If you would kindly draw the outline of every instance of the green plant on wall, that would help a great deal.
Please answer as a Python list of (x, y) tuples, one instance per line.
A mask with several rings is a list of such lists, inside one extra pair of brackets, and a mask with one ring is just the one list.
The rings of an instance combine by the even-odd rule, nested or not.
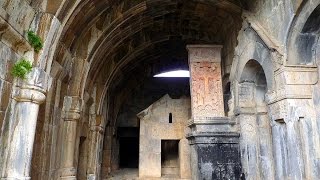
[(29, 42), (36, 52), (38, 52), (42, 49), (43, 45), (43, 43), (40, 37), (33, 32), (34, 31), (29, 30), (28, 33), (28, 40)]
[(23, 58), (21, 59), (17, 62), (14, 65), (12, 69), (12, 72), (11, 72), (14, 77), (17, 77), (22, 79), (26, 79), (26, 75), (31, 72), (32, 68), (32, 66), (31, 62)]

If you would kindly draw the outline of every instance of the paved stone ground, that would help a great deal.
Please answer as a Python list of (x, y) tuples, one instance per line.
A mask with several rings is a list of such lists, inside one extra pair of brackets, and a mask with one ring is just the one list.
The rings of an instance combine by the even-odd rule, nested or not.
[(106, 179), (108, 180), (137, 180), (138, 178), (138, 169), (122, 169), (120, 170), (119, 170), (111, 174), (109, 178)]
[[(106, 179), (104, 180), (181, 180), (183, 179), (171, 177), (152, 178), (138, 178), (138, 169), (121, 169), (113, 173)], [(187, 180), (186, 178), (185, 180)]]

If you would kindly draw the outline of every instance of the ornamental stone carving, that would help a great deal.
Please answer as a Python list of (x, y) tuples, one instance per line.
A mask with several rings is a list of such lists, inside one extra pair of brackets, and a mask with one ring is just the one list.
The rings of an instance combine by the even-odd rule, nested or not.
[(221, 46), (215, 46), (193, 45), (187, 47), (189, 51), (189, 61), (191, 77), (190, 82), (191, 86), (192, 108), (193, 119), (198, 119), (202, 117), (220, 117), (224, 116), (223, 96), (222, 91), (222, 87), (220, 58), (220, 54)]

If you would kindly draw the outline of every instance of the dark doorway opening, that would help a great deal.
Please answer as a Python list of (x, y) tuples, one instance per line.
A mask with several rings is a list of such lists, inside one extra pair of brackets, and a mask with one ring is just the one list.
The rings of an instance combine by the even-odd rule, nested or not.
[(134, 137), (123, 137), (121, 138), (120, 139), (120, 168), (138, 168), (139, 156), (139, 139)]
[(120, 168), (138, 168), (139, 160), (139, 132), (137, 128), (120, 128), (119, 139), (119, 161)]
[(178, 177), (179, 175), (179, 141), (177, 140), (162, 140), (161, 143), (161, 173), (163, 177)]

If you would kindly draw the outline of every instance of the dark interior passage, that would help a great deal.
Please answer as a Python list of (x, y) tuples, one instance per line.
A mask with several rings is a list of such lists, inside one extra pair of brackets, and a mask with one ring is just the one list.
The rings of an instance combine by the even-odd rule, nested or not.
[(139, 133), (138, 128), (119, 128), (119, 132), (118, 132), (120, 136), (119, 139), (119, 145), (120, 145), (119, 149), (120, 163), (119, 161), (120, 168), (138, 168), (139, 160)]
[(139, 139), (136, 137), (123, 137), (121, 138), (120, 139), (120, 168), (138, 168), (139, 156)]

